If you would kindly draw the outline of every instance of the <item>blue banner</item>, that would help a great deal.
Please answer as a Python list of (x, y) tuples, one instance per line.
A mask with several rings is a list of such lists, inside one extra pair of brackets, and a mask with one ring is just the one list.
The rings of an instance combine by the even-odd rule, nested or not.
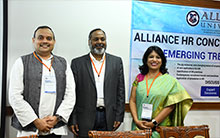
[[(141, 1), (133, 1), (132, 6), (131, 40), (130, 55), (130, 86), (139, 72), (138, 67), (142, 64), (141, 60), (144, 53), (149, 46), (156, 45), (162, 48), (167, 59), (167, 65), (170, 76), (171, 75), (178, 79), (195, 101), (220, 101), (219, 96), (219, 92), (220, 76), (220, 10), (214, 9), (194, 7), (175, 5)], [(215, 89), (209, 89), (209, 87), (213, 87)], [(211, 92), (206, 90), (214, 90)]]

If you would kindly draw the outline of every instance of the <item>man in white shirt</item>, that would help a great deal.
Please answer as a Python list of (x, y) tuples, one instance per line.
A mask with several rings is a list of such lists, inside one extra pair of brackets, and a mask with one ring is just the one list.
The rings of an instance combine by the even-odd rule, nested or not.
[(10, 79), (9, 88), (9, 102), (13, 109), (14, 113), (12, 120), (12, 126), (18, 130), (17, 137), (34, 135), (38, 135), (39, 138), (61, 138), (62, 135), (68, 135), (68, 129), (66, 125), (67, 122), (75, 104), (75, 84), (73, 75), (69, 65), (64, 58), (52, 54), (55, 42), (55, 37), (54, 33), (50, 27), (46, 26), (39, 26), (35, 31), (32, 39), (35, 49), (33, 53), (18, 58), (12, 68)]

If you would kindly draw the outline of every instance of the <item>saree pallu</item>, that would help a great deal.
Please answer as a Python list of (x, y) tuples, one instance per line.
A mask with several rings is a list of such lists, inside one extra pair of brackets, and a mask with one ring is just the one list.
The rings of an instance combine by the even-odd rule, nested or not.
[[(175, 108), (168, 117), (165, 118), (164, 121), (159, 124), (159, 126), (183, 126), (184, 124), (183, 122), (185, 117), (187, 113), (191, 107), (193, 102), (191, 97), (190, 96), (181, 84), (173, 77), (168, 74), (165, 74), (158, 77), (154, 82), (150, 90), (148, 97), (147, 98), (146, 81), (146, 77), (143, 76), (145, 75), (139, 74), (136, 78), (135, 82), (134, 81), (133, 85), (136, 84), (137, 89), (136, 90), (136, 101), (137, 115), (139, 120), (141, 120), (142, 106), (143, 103), (153, 104), (152, 119), (156, 117), (164, 108), (171, 105), (175, 105)], [(152, 138), (160, 138), (160, 135), (155, 130), (152, 134)], [(138, 130), (138, 129), (134, 122), (132, 122), (132, 130)], [(154, 79), (149, 79), (148, 82), (148, 86), (150, 86), (153, 80)]]

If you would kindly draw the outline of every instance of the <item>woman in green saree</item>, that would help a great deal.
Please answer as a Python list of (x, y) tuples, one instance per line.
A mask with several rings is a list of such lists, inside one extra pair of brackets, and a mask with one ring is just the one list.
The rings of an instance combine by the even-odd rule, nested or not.
[[(131, 94), (129, 102), (131, 112), (133, 119), (132, 126), (132, 130), (144, 129), (147, 127), (151, 127), (154, 131), (156, 126), (184, 126), (183, 121), (187, 113), (191, 107), (193, 102), (191, 97), (179, 82), (173, 77), (168, 74), (166, 67), (166, 58), (161, 48), (157, 46), (152, 46), (147, 49), (144, 55), (142, 60), (143, 64), (139, 69), (141, 73), (137, 75), (132, 87)], [(153, 131), (152, 138), (160, 138), (159, 132)]]

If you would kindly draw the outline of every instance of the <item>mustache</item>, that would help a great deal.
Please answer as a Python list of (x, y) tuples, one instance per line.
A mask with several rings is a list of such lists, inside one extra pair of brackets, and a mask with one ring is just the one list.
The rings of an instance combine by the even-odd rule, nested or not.
[(103, 49), (104, 45), (105, 44), (96, 44), (94, 45), (95, 49), (97, 47), (102, 47)]

